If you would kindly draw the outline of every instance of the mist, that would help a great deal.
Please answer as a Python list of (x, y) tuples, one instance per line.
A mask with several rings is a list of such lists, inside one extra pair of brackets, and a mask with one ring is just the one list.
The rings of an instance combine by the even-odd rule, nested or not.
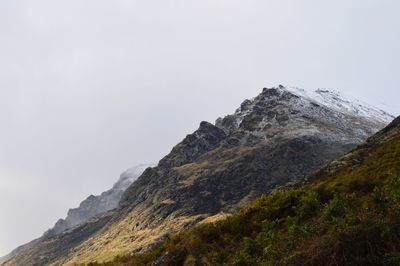
[(46, 0), (16, 1), (0, 1), (0, 126), (0, 255), (4, 255), (19, 245), (38, 237), (60, 218), (65, 217), (68, 208), (75, 207), (90, 194), (98, 194), (112, 186), (124, 170), (138, 164), (156, 162), (169, 152), (175, 144), (198, 127), (202, 120), (214, 122), (216, 118), (233, 112), (244, 99), (254, 97), (265, 87), (276, 86), (280, 84), (308, 89), (329, 88), (341, 91), (345, 95), (376, 105), (395, 115), (400, 115), (399, 96), (400, 28), (399, 1), (382, 0), (324, 1), (299, 0), (285, 1), (279, 0), (249, 1), (228, 0), (180, 1), (74, 0), (66, 1)]

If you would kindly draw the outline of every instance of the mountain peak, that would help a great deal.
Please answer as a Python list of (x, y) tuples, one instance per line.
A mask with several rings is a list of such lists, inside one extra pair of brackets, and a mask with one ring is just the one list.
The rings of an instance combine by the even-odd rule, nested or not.
[(216, 120), (216, 125), (228, 133), (240, 129), (247, 131), (263, 132), (267, 131), (276, 133), (274, 135), (284, 135), (288, 133), (303, 134), (305, 130), (309, 132), (313, 130), (317, 133), (326, 133), (326, 130), (335, 131), (331, 128), (333, 125), (340, 130), (335, 133), (346, 135), (350, 125), (354, 123), (361, 125), (366, 124), (357, 134), (357, 139), (364, 139), (372, 133), (375, 132), (384, 125), (391, 121), (394, 117), (387, 113), (377, 108), (357, 100), (353, 100), (344, 96), (338, 91), (323, 89), (319, 89), (312, 91), (296, 88), (291, 88), (280, 85), (278, 87), (268, 88), (263, 88), (262, 92), (254, 98), (249, 100), (245, 100), (235, 112), (235, 113)]
[(388, 123), (394, 119), (395, 117), (384, 111), (376, 107), (356, 99), (353, 99), (344, 95), (339, 91), (330, 89), (320, 88), (313, 91), (294, 87), (281, 87), (282, 90), (285, 90), (310, 101), (323, 105), (327, 107), (335, 110), (339, 112), (351, 115), (363, 116), (372, 119), (377, 120), (384, 123)]

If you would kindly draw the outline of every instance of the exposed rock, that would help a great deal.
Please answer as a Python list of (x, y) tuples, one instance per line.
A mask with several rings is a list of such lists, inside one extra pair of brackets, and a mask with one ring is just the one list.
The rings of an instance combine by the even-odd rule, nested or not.
[[(70, 209), (66, 218), (64, 219), (59, 219), (53, 228), (49, 229), (42, 237), (19, 247), (14, 250), (8, 255), (0, 258), (0, 264), (8, 261), (13, 262), (12, 258), (25, 251), (34, 245), (42, 242), (47, 243), (46, 240), (52, 237), (54, 237), (73, 227), (85, 222), (94, 217), (105, 213), (117, 207), (123, 193), (143, 172), (147, 168), (155, 165), (152, 164), (143, 164), (130, 168), (121, 174), (119, 180), (115, 183), (111, 189), (104, 192), (100, 195), (96, 196), (90, 195), (88, 198), (81, 202), (78, 208)], [(85, 230), (76, 232), (77, 238), (84, 239), (94, 230), (99, 228), (99, 224), (103, 226), (105, 222), (104, 220), (108, 221), (109, 217), (107, 215), (98, 219), (104, 223), (90, 223), (90, 226), (86, 225), (86, 227), (91, 229), (89, 231)], [(61, 254), (61, 250), (63, 249), (67, 250), (70, 245), (67, 240), (62, 240), (63, 246), (58, 246), (56, 245), (49, 248), (46, 254), (52, 252), (56, 254)], [(75, 240), (74, 243), (78, 243)], [(43, 260), (41, 263), (45, 263)]]
[(170, 154), (166, 156), (159, 162), (159, 166), (164, 168), (173, 167), (178, 167), (192, 161), (196, 159), (201, 155), (210, 150), (214, 149), (226, 136), (223, 130), (203, 120), (200, 124), (199, 129), (192, 134), (186, 136), (186, 138), (180, 143), (174, 147)]
[(87, 220), (97, 215), (104, 213), (117, 207), (123, 193), (143, 172), (147, 168), (154, 165), (148, 164), (143, 164), (129, 169), (121, 174), (120, 178), (111, 189), (104, 192), (98, 196), (91, 195), (80, 204), (78, 208), (70, 209), (66, 218), (58, 220), (54, 227), (46, 232), (44, 236), (54, 236)]
[(16, 257), (15, 262), (31, 262), (25, 265), (45, 264), (52, 261), (56, 265), (74, 261), (85, 262), (92, 260), (109, 259), (118, 252), (142, 251), (156, 243), (167, 234), (172, 234), (220, 213), (230, 213), (245, 206), (256, 197), (312, 173), (328, 162), (351, 150), (371, 135), (385, 126), (392, 117), (381, 111), (371, 107), (355, 104), (340, 97), (336, 93), (316, 92), (316, 100), (301, 92), (281, 86), (277, 88), (264, 88), (262, 93), (251, 100), (246, 100), (234, 114), (218, 119), (215, 126), (203, 121), (198, 130), (189, 135), (161, 160), (157, 167), (147, 169), (124, 193), (117, 209), (105, 216), (96, 218), (95, 226), (84, 223), (69, 230), (58, 236), (48, 238)]

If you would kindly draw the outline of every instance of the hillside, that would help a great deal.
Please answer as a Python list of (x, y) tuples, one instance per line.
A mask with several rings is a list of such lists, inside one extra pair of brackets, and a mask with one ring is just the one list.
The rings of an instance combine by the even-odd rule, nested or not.
[(314, 181), (302, 188), (280, 189), (268, 196), (261, 196), (247, 208), (232, 216), (219, 222), (200, 225), (182, 233), (165, 242), (161, 247), (145, 254), (118, 257), (112, 262), (101, 264), (91, 262), (90, 266), (136, 265), (312, 265), (400, 265), (400, 116), (387, 127), (348, 154), (330, 163), (315, 174), (301, 180), (303, 184)]
[(143, 252), (157, 245), (168, 237), (201, 222), (219, 220), (247, 206), (256, 198), (312, 173), (327, 163), (349, 151), (386, 125), (392, 117), (380, 110), (345, 98), (334, 92), (319, 89), (311, 97), (300, 90), (281, 87), (265, 88), (257, 97), (243, 102), (236, 112), (216, 121), (215, 125), (207, 122), (201, 122), (198, 130), (188, 135), (179, 143), (155, 167), (147, 169), (123, 194), (118, 208), (93, 218), (58, 235), (45, 237), (28, 249), (15, 256), (7, 265), (61, 265), (68, 262), (86, 262), (94, 260), (108, 260), (119, 254), (134, 252)]
[(39, 243), (44, 239), (58, 235), (67, 230), (81, 223), (88, 221), (89, 219), (107, 212), (117, 207), (124, 191), (142, 174), (145, 169), (155, 165), (151, 164), (142, 164), (130, 168), (121, 174), (117, 182), (116, 181), (112, 188), (96, 196), (91, 195), (80, 203), (79, 207), (68, 210), (67, 218), (63, 219), (59, 219), (53, 227), (45, 232), (43, 236), (28, 243), (20, 246), (12, 251), (10, 254), (0, 258), (0, 264), (10, 261), (14, 263), (12, 259), (18, 256), (24, 252), (28, 252), (30, 248)]

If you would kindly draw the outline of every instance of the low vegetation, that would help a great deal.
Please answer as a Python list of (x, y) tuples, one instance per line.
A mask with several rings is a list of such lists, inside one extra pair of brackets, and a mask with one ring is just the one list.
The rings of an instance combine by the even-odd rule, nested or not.
[(237, 214), (218, 222), (199, 225), (168, 240), (159, 248), (147, 253), (121, 256), (115, 258), (112, 262), (102, 263), (90, 263), (89, 266), (108, 265), (151, 265), (155, 262), (161, 265), (400, 265), (400, 138), (396, 138), (358, 159), (358, 163), (351, 164), (317, 182), (300, 189), (293, 189), (278, 191), (270, 195), (259, 198), (249, 207)]

